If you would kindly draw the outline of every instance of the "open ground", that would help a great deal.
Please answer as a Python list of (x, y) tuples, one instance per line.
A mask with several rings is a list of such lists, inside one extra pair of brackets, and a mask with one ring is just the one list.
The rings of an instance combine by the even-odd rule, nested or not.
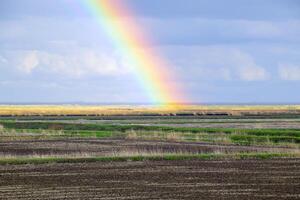
[(226, 113), (223, 106), (202, 107), (192, 106), (183, 110), (159, 110), (137, 107), (121, 114), (124, 107), (114, 107), (114, 112), (106, 113), (108, 107), (95, 107), (93, 113), (84, 106), (71, 111), (69, 106), (58, 106), (50, 112), (49, 106), (2, 106), (0, 121), (0, 199), (148, 199), (300, 199), (300, 119), (298, 106), (226, 107)]

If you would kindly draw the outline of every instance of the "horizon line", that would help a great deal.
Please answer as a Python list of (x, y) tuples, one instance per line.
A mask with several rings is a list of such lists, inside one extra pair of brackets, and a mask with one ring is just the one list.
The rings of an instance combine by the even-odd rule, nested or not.
[[(137, 106), (157, 106), (156, 104), (147, 102), (114, 102), (110, 103), (100, 102), (91, 102), (75, 101), (71, 101), (69, 102), (0, 102), (0, 105), (99, 105), (99, 106), (103, 105), (122, 106), (126, 105)], [(188, 103), (182, 103), (182, 105), (204, 105), (202, 106), (209, 105), (300, 105), (300, 102), (200, 102), (190, 102)], [(176, 104), (178, 103), (169, 103), (171, 105)]]

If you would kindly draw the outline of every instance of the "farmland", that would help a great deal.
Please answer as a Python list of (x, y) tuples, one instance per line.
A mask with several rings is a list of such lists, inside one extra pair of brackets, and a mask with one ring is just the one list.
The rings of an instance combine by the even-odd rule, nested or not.
[(156, 108), (145, 106), (33, 106), (3, 106), (0, 109), (0, 199), (32, 199), (36, 198), (47, 199), (109, 199), (113, 198), (138, 199), (300, 199), (300, 107), (296, 105), (264, 106), (187, 106), (164, 108)]
[(133, 105), (112, 106), (108, 105), (106, 106), (76, 105), (0, 105), (0, 115), (3, 116), (110, 116), (117, 115), (121, 116), (140, 115), (185, 115), (246, 115), (268, 115), (272, 114), (289, 115), (300, 115), (300, 105), (205, 105), (180, 105), (158, 106), (147, 106), (143, 105), (139, 106)]

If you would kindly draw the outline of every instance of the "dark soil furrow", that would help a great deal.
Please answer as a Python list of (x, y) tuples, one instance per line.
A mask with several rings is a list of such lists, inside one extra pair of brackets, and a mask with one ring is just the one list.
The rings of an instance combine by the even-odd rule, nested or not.
[(101, 162), (91, 163), (55, 164), (34, 165), (0, 166), (0, 199), (31, 199), (35, 198), (46, 199), (164, 199), (277, 199), (300, 199), (300, 159), (296, 158), (290, 159), (256, 160), (250, 160), (182, 161), (158, 161), (136, 162), (117, 162), (105, 163)]

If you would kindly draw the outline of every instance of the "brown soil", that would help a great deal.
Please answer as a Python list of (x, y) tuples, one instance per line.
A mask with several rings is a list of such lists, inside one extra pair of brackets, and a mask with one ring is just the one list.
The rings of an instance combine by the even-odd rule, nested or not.
[(61, 164), (30, 165), (6, 166), (0, 166), (0, 199), (231, 199), (300, 199), (300, 159), (274, 159), (272, 160), (247, 160), (203, 161), (169, 161), (135, 162), (117, 162), (105, 163), (101, 162), (91, 163)]
[(67, 138), (63, 139), (43, 140), (26, 140), (14, 141), (0, 142), (0, 156), (26, 156), (39, 155), (43, 156), (52, 155), (62, 155), (83, 154), (97, 156), (114, 155), (120, 153), (127, 153), (125, 152), (134, 153), (212, 153), (219, 152), (223, 153), (246, 152), (294, 152), (295, 148), (289, 148), (249, 146), (227, 145), (214, 144), (191, 142), (172, 142), (152, 141), (148, 141), (121, 139), (82, 139)]

